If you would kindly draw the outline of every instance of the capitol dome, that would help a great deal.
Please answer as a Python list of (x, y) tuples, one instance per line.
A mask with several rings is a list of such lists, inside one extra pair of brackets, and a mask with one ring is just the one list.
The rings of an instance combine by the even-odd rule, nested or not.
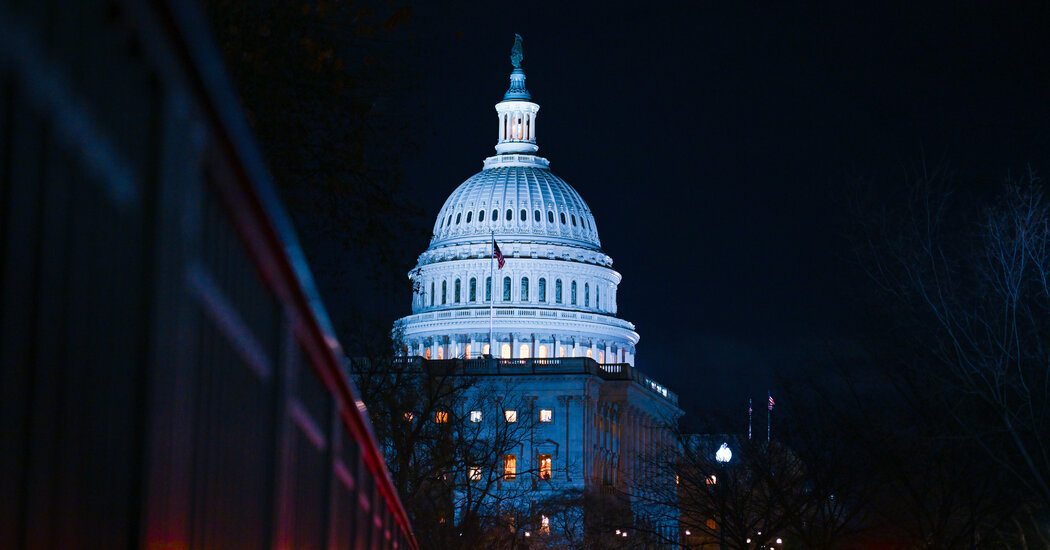
[[(536, 136), (538, 105), (531, 100), (519, 58), (513, 64), (509, 88), (495, 108), (497, 116), (496, 154), (485, 159), (482, 170), (454, 188), (438, 213), (429, 247), (419, 257), (416, 267), (409, 273), (414, 289), (411, 314), (397, 321), (394, 334), (402, 353), (433, 359), (460, 358), (473, 359), (485, 354), (508, 359), (532, 358), (586, 357), (605, 364), (634, 364), (635, 346), (640, 339), (632, 323), (617, 317), (617, 290), (622, 276), (612, 268), (612, 259), (602, 251), (594, 216), (586, 202), (572, 186), (550, 172), (548, 160), (539, 156)], [(493, 256), (497, 245), (506, 263), (497, 268)]]

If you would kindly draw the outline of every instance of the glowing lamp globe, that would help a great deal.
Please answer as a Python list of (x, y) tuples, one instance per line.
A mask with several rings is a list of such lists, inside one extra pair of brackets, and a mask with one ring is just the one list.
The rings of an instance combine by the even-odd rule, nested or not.
[(725, 441), (720, 447), (716, 453), (715, 457), (718, 462), (722, 463), (726, 463), (730, 461), (732, 457), (732, 452)]

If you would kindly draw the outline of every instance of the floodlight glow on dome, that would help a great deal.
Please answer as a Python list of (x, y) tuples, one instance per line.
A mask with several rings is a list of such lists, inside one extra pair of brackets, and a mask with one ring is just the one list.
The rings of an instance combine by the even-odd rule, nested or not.
[(730, 461), (732, 457), (732, 452), (725, 441), (722, 444), (716, 453), (716, 460), (721, 463), (726, 463)]

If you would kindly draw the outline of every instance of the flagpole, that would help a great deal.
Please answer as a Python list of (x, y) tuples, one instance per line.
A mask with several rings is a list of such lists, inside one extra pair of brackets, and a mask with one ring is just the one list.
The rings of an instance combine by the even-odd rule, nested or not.
[(753, 412), (752, 403), (752, 398), (749, 397), (749, 409), (748, 432), (748, 439), (751, 440), (752, 438), (752, 416)]
[(770, 440), (771, 426), (771, 421), (772, 401), (771, 394), (767, 389), (767, 394), (770, 398), (770, 402), (767, 408), (767, 442), (771, 441)]
[(489, 344), (490, 348), (489, 352), (490, 356), (495, 356), (494, 350), (493, 333), (493, 307), (495, 294), (494, 287), (495, 283), (494, 276), (495, 248), (494, 232), (492, 232), (492, 248), (490, 251), (490, 277), (487, 291), (489, 295), (490, 308), (489, 317)]

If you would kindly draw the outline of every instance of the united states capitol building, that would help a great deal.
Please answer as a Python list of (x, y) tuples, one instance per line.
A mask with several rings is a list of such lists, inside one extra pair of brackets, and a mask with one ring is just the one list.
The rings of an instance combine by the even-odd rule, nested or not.
[[(531, 403), (530, 414), (538, 415), (540, 432), (503, 460), (510, 476), (519, 471), (541, 471), (558, 486), (590, 490), (618, 490), (628, 494), (639, 491), (629, 483), (642, 467), (637, 458), (646, 449), (671, 442), (668, 426), (682, 415), (676, 395), (636, 367), (639, 335), (632, 323), (617, 316), (617, 291), (622, 275), (613, 269), (613, 259), (602, 251), (595, 215), (576, 189), (550, 171), (550, 161), (538, 155), (538, 106), (526, 88), (519, 41), (516, 45), (509, 88), (495, 107), (497, 117), (495, 155), (484, 159), (482, 170), (453, 189), (437, 216), (430, 245), (418, 258), (417, 266), (409, 275), (413, 282), (412, 314), (396, 321), (394, 329), (402, 354), (425, 361), (455, 362), (463, 372), (482, 377), (512, 379), (515, 389)], [(506, 260), (502, 268), (493, 260), (494, 242)], [(662, 528), (672, 531), (678, 527), (670, 522)]]

